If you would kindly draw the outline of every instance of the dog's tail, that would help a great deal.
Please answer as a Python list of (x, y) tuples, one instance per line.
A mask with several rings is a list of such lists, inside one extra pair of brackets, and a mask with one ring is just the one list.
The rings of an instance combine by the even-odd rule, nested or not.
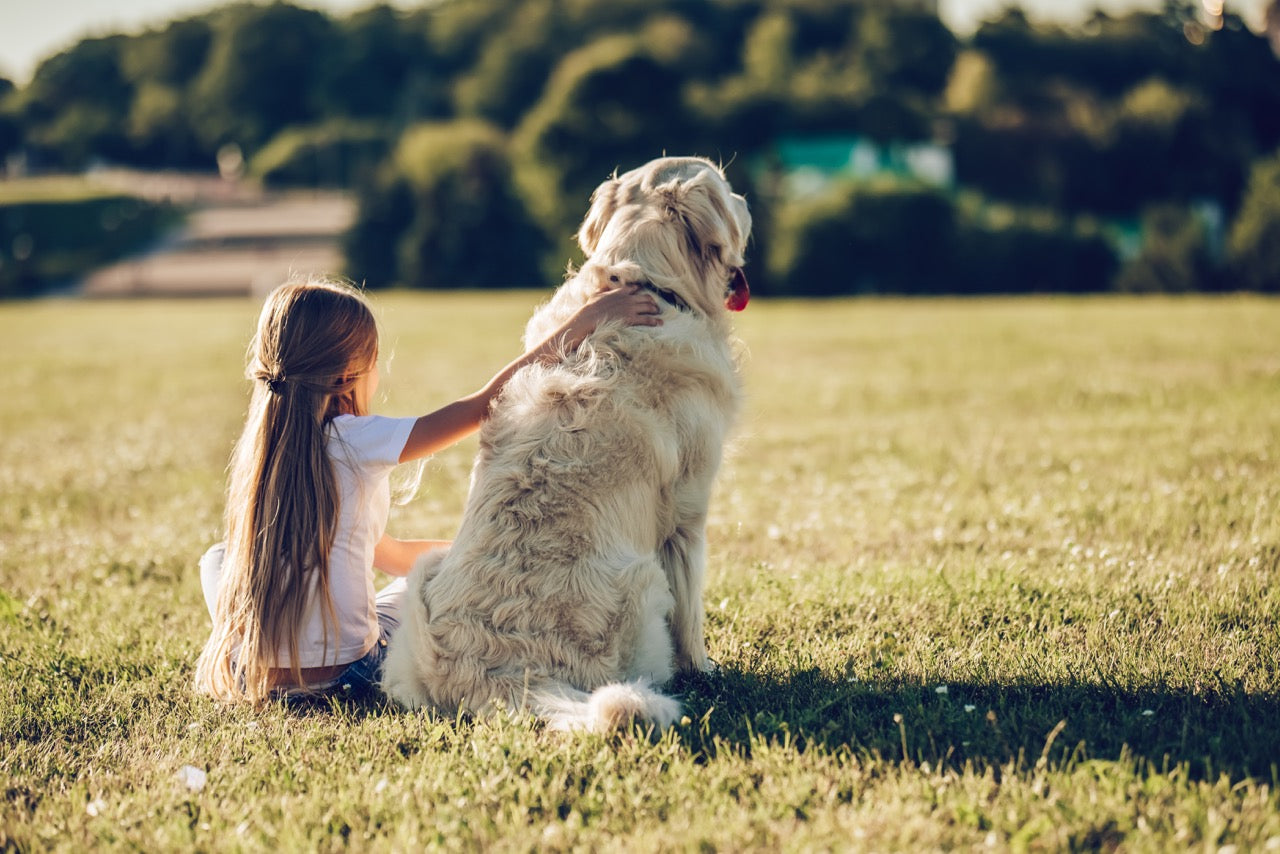
[(645, 679), (631, 682), (607, 684), (588, 693), (562, 683), (549, 685), (533, 690), (529, 699), (532, 710), (553, 730), (570, 731), (610, 732), (627, 727), (634, 722), (650, 722), (662, 731), (672, 725), (682, 715), (679, 701), (655, 691)]

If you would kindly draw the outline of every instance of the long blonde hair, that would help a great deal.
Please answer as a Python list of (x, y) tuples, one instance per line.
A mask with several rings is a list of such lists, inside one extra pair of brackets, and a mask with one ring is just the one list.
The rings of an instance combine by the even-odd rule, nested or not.
[(378, 336), (375, 318), (359, 290), (327, 281), (283, 285), (267, 297), (248, 354), (246, 375), (254, 382), (247, 420), (231, 459), (226, 515), (227, 545), (217, 599), (213, 631), (197, 663), (196, 689), (222, 699), (258, 703), (270, 697), (278, 650), (287, 647), (294, 684), (302, 684), (296, 639), (312, 596), (320, 597), (325, 639), (338, 623), (330, 593), (327, 568), (338, 517), (339, 492), (332, 466), (325, 452), (325, 428), (336, 414), (366, 414), (356, 392), (359, 378), (376, 365)]

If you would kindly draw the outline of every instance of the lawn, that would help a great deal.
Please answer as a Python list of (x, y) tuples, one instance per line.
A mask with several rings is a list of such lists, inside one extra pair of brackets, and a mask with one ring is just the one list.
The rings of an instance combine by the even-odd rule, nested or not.
[[(480, 722), (441, 720), (372, 703), (226, 710), (190, 691), (192, 665), (208, 629), (194, 564), (219, 533), (224, 467), (246, 403), (242, 359), (257, 307), (247, 302), (0, 303), (0, 629), (0, 849), (289, 850), (549, 849), (850, 850), (1109, 848), (1280, 850), (1280, 302), (1255, 298), (756, 302), (738, 319), (748, 400), (711, 509), (707, 634), (719, 673), (676, 680), (688, 719), (665, 735), (561, 736), (514, 717)], [(516, 352), (519, 332), (537, 294), (376, 295), (384, 331), (383, 413), (417, 414), (473, 389)], [(393, 512), (391, 532), (447, 538), (458, 525), (474, 439), (431, 460), (414, 499)]]

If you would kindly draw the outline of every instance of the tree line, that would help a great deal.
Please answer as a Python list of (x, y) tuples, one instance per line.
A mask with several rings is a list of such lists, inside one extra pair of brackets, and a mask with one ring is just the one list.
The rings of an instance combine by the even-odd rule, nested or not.
[[(1198, 3), (1169, 0), (1162, 9), (1112, 16), (1098, 11), (1080, 27), (1038, 26), (1010, 8), (963, 40), (948, 30), (928, 4), (863, 0), (446, 0), (406, 12), (382, 4), (340, 17), (286, 3), (229, 5), (136, 34), (86, 39), (41, 63), (25, 87), (0, 80), (0, 156), (20, 155), (35, 169), (78, 169), (99, 160), (150, 168), (209, 168), (221, 149), (243, 152), (251, 174), (269, 184), (350, 187), (360, 203), (348, 244), (349, 274), (373, 286), (484, 287), (546, 284), (571, 254), (570, 237), (593, 187), (608, 175), (664, 153), (700, 153), (725, 162), (732, 182), (749, 196), (757, 222), (752, 275), (761, 292), (783, 294), (1280, 289), (1280, 63), (1267, 41), (1230, 14), (1208, 19)], [(923, 143), (947, 154), (951, 174), (940, 183), (891, 172), (856, 181), (837, 170), (810, 191), (797, 192), (782, 143), (823, 140), (893, 146)]]

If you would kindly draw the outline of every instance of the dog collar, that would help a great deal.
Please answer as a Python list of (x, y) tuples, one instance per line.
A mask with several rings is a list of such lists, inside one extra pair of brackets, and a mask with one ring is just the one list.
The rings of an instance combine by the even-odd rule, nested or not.
[(692, 307), (676, 293), (672, 291), (660, 288), (653, 283), (648, 281), (640, 282), (641, 286), (649, 291), (678, 310), (688, 312), (693, 312)]

